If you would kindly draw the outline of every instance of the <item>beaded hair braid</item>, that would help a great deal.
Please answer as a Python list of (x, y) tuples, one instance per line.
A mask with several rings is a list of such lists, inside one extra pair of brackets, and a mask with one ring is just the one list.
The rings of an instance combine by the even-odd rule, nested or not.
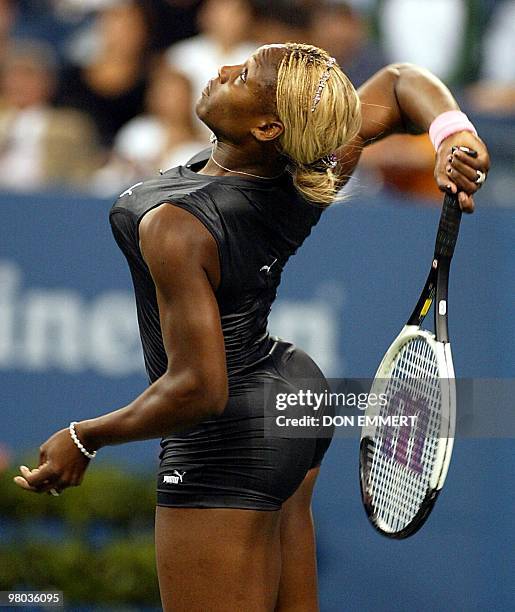
[(326, 69), (321, 78), (317, 89), (313, 99), (313, 104), (311, 108), (311, 112), (315, 111), (317, 106), (320, 101), (322, 93), (331, 74), (331, 68), (335, 65), (336, 61), (332, 56), (327, 60)]

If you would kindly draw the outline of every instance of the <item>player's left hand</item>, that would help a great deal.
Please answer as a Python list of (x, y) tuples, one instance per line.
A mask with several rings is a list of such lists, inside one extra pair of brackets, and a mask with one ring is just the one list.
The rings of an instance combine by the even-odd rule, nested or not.
[(490, 168), (490, 159), (488, 151), (482, 140), (469, 131), (464, 131), (453, 134), (442, 141), (436, 155), (435, 172), (435, 178), (440, 190), (449, 193), (458, 194), (458, 201), (463, 212), (470, 213), (474, 212), (474, 205), (473, 194), (478, 191), (486, 179), (487, 174)]
[(25, 466), (20, 466), (21, 476), (14, 477), (14, 482), (21, 488), (38, 493), (50, 492), (53, 490), (55, 495), (68, 487), (80, 485), (90, 461), (78, 448), (72, 440), (68, 429), (62, 429), (50, 437), (40, 448), (39, 466), (31, 470)]

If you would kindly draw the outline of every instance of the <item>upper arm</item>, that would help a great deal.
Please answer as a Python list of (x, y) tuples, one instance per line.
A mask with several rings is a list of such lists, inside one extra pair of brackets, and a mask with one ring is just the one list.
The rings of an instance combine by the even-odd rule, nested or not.
[(358, 90), (362, 106), (362, 123), (359, 136), (365, 146), (390, 134), (405, 130), (395, 88), (401, 69), (400, 65), (389, 65), (378, 72), (363, 84)]
[(142, 219), (139, 229), (141, 251), (155, 283), (163, 342), (168, 359), (168, 373), (176, 377), (183, 377), (197, 386), (202, 385), (211, 395), (226, 395), (227, 381), (224, 340), (218, 306), (213, 287), (213, 261), (218, 265), (217, 243), (201, 222), (188, 212), (169, 204), (164, 204), (151, 211)]
[(445, 84), (437, 77), (425, 68), (410, 63), (400, 63), (387, 66), (376, 74), (360, 88), (359, 93), (363, 106), (363, 123), (360, 135), (366, 144), (393, 133), (423, 134), (427, 133), (433, 120), (441, 113), (452, 110), (460, 110), (456, 100)]
[(337, 150), (336, 154), (339, 162), (339, 173), (344, 177), (350, 175), (358, 163), (363, 148), (375, 141), (398, 131), (403, 131), (402, 119), (395, 91), (395, 85), (401, 68), (397, 65), (389, 65), (375, 74), (357, 90), (361, 101), (362, 122), (359, 134), (354, 140)]

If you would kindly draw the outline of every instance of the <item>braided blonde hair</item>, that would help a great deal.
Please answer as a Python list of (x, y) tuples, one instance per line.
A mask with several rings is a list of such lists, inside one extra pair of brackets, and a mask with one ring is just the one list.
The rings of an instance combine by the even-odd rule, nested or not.
[(286, 43), (287, 52), (278, 67), (276, 98), (277, 112), (285, 128), (279, 139), (279, 149), (288, 159), (296, 188), (309, 200), (322, 205), (328, 205), (334, 201), (338, 191), (338, 182), (330, 163), (324, 163), (324, 158), (331, 155), (337, 148), (351, 141), (358, 133), (361, 126), (361, 109), (359, 97), (353, 85), (340, 68), (324, 50), (310, 45)]

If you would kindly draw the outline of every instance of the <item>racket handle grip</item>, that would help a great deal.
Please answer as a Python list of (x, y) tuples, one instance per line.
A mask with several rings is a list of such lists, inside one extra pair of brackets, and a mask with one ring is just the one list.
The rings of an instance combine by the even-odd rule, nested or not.
[(443, 257), (452, 258), (454, 251), (458, 235), (462, 213), (458, 201), (457, 195), (446, 194), (444, 200), (438, 229), (435, 248), (435, 258)]

